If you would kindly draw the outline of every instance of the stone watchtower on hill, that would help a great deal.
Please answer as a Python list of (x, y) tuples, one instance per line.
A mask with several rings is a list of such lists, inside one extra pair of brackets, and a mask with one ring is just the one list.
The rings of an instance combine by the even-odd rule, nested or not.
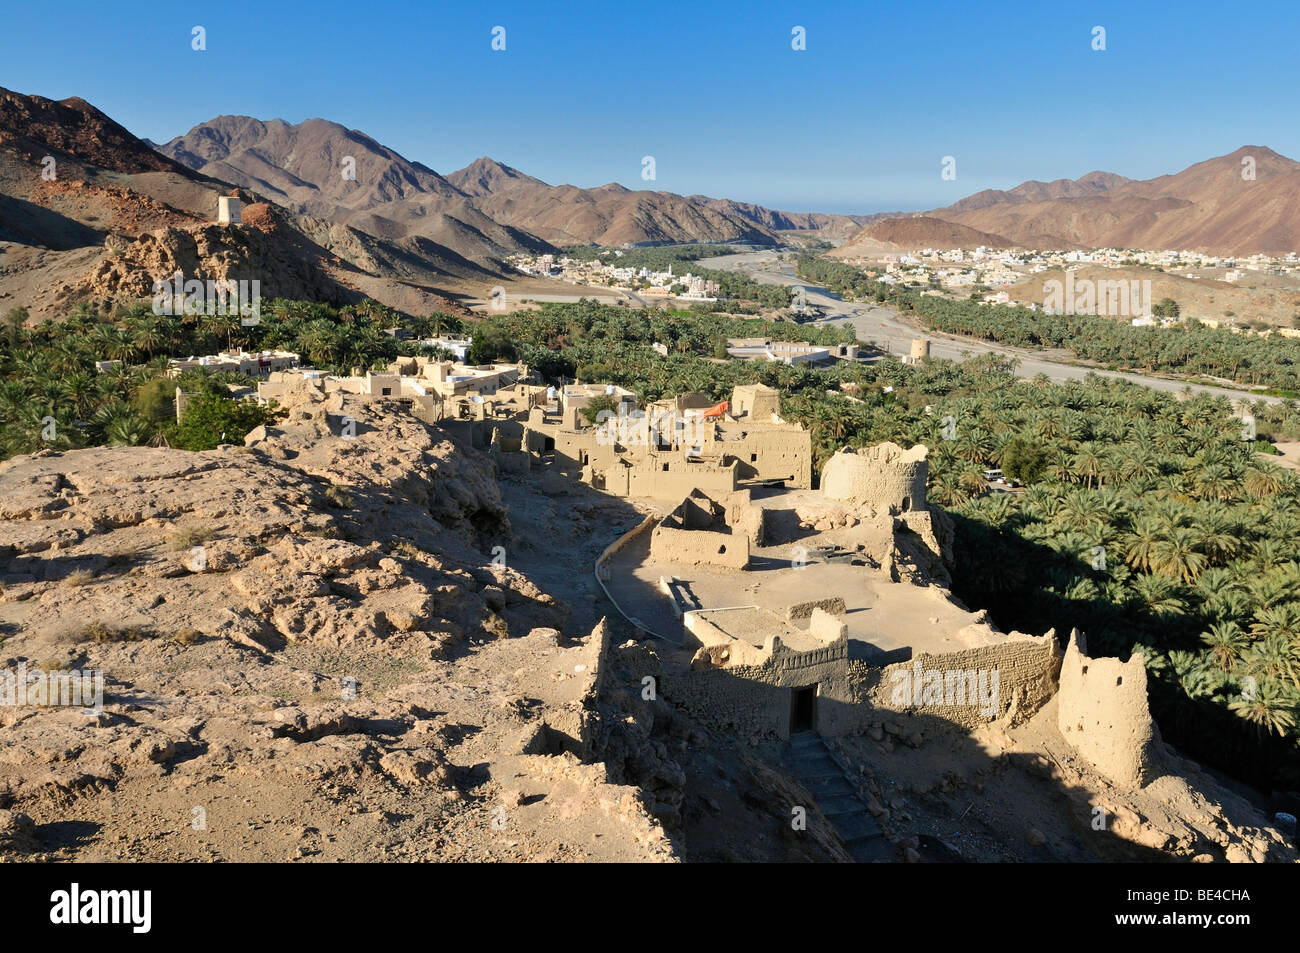
[(1126, 788), (1142, 787), (1154, 776), (1156, 745), (1159, 735), (1149, 710), (1146, 669), (1142, 653), (1134, 652), (1126, 663), (1114, 658), (1088, 656), (1085, 638), (1076, 630), (1072, 630), (1062, 663), (1058, 701), (1058, 727), (1064, 737), (1101, 773), (1114, 783)]
[(241, 202), (239, 198), (230, 196), (221, 196), (218, 200), (218, 210), (217, 223), (223, 225), (241, 225)]

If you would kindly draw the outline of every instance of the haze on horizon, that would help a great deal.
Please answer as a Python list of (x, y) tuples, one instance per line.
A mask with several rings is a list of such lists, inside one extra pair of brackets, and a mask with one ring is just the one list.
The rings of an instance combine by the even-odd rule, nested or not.
[[(589, 187), (606, 183), (735, 199), (784, 210), (854, 213), (939, 208), (982, 189), (1107, 171), (1138, 179), (1167, 174), (1251, 142), (1300, 157), (1300, 132), (1289, 117), (1290, 39), (1300, 21), (1295, 5), (1270, 1), (1231, 11), (1196, 1), (1170, 11), (1106, 2), (1071, 11), (1013, 2), (994, 12), (940, 1), (880, 10), (843, 2), (812, 10), (774, 3), (720, 3), (686, 17), (670, 8), (615, 10), (589, 2), (560, 17), (533, 4), (501, 3), (486, 11), (429, 6), (412, 14), (389, 2), (264, 5), (230, 3), (198, 15), (155, 2), (103, 6), (73, 0), (56, 26), (42, 8), (8, 3), (0, 55), (7, 68), (0, 86), (54, 99), (81, 96), (138, 135), (162, 143), (217, 115), (240, 114), (297, 122), (314, 116), (342, 123), (444, 174), (487, 155), (548, 182)], [(943, 156), (956, 157), (956, 180), (940, 178)], [(206, 30), (206, 51), (191, 49), (193, 26)], [(657, 178), (643, 181), (641, 160), (654, 156)], [(505, 26), (506, 50), (491, 49), (495, 26)], [(1093, 27), (1105, 27), (1106, 50), (1093, 50)], [(791, 49), (795, 26), (806, 30), (806, 50)]]

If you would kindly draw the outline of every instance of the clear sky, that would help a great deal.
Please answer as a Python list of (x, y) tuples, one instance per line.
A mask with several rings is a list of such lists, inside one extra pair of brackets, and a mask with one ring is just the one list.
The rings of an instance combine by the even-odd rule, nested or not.
[[(540, 2), (389, 3), (384, 0), (341, 0), (186, 3), (66, 0), (56, 5), (0, 0), (0, 86), (55, 99), (80, 95), (141, 137), (163, 142), (221, 113), (286, 119), (326, 118), (359, 130), (444, 174), (486, 154), (551, 183), (604, 184), (724, 196), (793, 211), (865, 212), (939, 207), (983, 188), (1007, 188), (1027, 179), (1073, 178), (1098, 168), (1140, 179), (1170, 172), (1249, 143), (1300, 158), (1297, 86), (1300, 1), (1184, 2), (868, 2)], [(642, 181), (642, 156), (655, 157), (656, 181)], [(943, 156), (956, 157), (956, 180), (940, 177)], [(206, 29), (206, 51), (191, 49), (192, 27)], [(1095, 26), (1105, 27), (1106, 51), (1092, 50)], [(505, 27), (505, 51), (491, 49), (495, 26)], [(806, 50), (791, 49), (795, 26), (806, 30)]]

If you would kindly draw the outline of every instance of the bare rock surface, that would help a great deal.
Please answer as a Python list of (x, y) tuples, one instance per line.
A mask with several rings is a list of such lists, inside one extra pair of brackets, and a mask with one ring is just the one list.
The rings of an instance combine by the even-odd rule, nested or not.
[[(7, 859), (259, 860), (408, 859), (467, 860), (664, 860), (677, 854), (638, 786), (613, 780), (591, 743), (597, 718), (593, 688), (602, 634), (560, 643), (570, 610), (514, 569), (491, 563), (492, 546), (511, 530), (487, 457), (461, 448), (396, 407), (339, 400), (295, 407), (283, 423), (239, 446), (200, 453), (148, 448), (103, 448), (19, 457), (0, 465), (0, 671), (97, 671), (103, 674), (103, 707), (0, 705), (0, 857)], [(339, 436), (344, 416), (356, 420), (356, 439)]]

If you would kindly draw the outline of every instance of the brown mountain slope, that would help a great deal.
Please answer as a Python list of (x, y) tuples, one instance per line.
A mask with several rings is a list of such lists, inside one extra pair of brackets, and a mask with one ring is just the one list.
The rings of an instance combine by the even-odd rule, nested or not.
[[(1010, 243), (1034, 247), (1104, 246), (1187, 249), (1222, 255), (1285, 254), (1300, 249), (1300, 164), (1263, 146), (1246, 146), (1232, 153), (1197, 163), (1176, 174), (1136, 182), (1095, 172), (1073, 182), (1027, 183), (1005, 193), (983, 192), (927, 215), (1006, 237)], [(1243, 159), (1254, 159), (1254, 179), (1243, 178)]]
[(594, 243), (609, 246), (654, 243), (709, 243), (740, 242), (768, 245), (776, 243), (772, 233), (738, 215), (695, 202), (673, 193), (631, 190), (613, 183), (588, 190), (571, 186), (519, 186), (502, 193), (481, 196), (476, 200), (480, 208), (493, 218), (531, 232), (557, 245)]
[(85, 101), (75, 97), (59, 101), (21, 94), (0, 87), (0, 147), (37, 165), (46, 154), (54, 154), (55, 158), (74, 158), (77, 163), (94, 165), (105, 170), (127, 173), (151, 171), (171, 172), (187, 178), (198, 178), (189, 169), (154, 152), (149, 146)]
[(819, 237), (829, 240), (848, 239), (864, 226), (883, 216), (879, 215), (846, 215), (819, 213), (796, 213), (777, 211), (753, 204), (724, 199), (715, 199), (700, 195), (691, 195), (689, 199), (720, 211), (739, 216), (773, 232), (804, 231), (817, 232)]
[(744, 214), (738, 204), (699, 196), (687, 197), (668, 192), (631, 190), (614, 183), (592, 188), (580, 188), (570, 185), (552, 186), (484, 156), (446, 178), (471, 193), (475, 206), (497, 221), (530, 232), (556, 245), (596, 243), (602, 245), (708, 242), (749, 242), (766, 245), (776, 243), (771, 228)]
[[(102, 113), (77, 98), (60, 103), (0, 89), (0, 307), (24, 306), (37, 318), (58, 317), (78, 301), (116, 302), (148, 297), (154, 281), (170, 277), (178, 267), (187, 277), (259, 279), (262, 296), (314, 297), (341, 303), (367, 296), (404, 311), (427, 311), (452, 306), (443, 289), (467, 281), (483, 284), (496, 274), (427, 238), (385, 240), (345, 226), (259, 205), (256, 192), (237, 192), (246, 204), (245, 228), (219, 228), (213, 224), (218, 196), (232, 194), (232, 187), (160, 155)], [(46, 155), (55, 157), (53, 179), (42, 175)]]
[(411, 162), (361, 133), (322, 119), (310, 119), (294, 126), (276, 118), (265, 123), (248, 116), (221, 116), (194, 128), (188, 133), (156, 148), (161, 152), (200, 172), (258, 191), (280, 204), (311, 214), (331, 213), (337, 208), (366, 208), (422, 194), (461, 198), (457, 189), (432, 170)]
[(1058, 179), (1048, 183), (1031, 180), (1009, 190), (985, 190), (963, 199), (948, 208), (954, 211), (971, 211), (1006, 202), (1012, 203), (1042, 201), (1069, 198), (1088, 197), (1104, 193), (1134, 180), (1110, 173), (1094, 171), (1076, 180)]
[[(423, 236), (450, 246), (466, 258), (489, 268), (506, 253), (550, 250), (552, 245), (597, 243), (604, 245), (709, 242), (746, 242), (771, 246), (782, 231), (806, 232), (830, 239), (845, 239), (870, 218), (775, 211), (747, 203), (655, 191), (630, 190), (614, 183), (594, 188), (551, 185), (485, 156), (446, 176), (408, 160), (360, 132), (318, 118), (296, 125), (277, 120), (264, 122), (248, 117), (220, 116), (156, 148), (195, 170), (253, 189), (294, 210), (342, 222), (389, 239)], [(346, 180), (341, 173), (343, 159), (354, 158), (356, 180)]]
[(502, 225), (482, 213), (456, 185), (425, 166), (410, 161), (362, 133), (319, 118), (292, 125), (276, 118), (266, 122), (243, 116), (223, 116), (202, 124), (156, 148), (197, 171), (250, 188), (297, 212), (353, 226), (376, 236), (393, 240), (423, 238), (451, 248), (457, 256), (489, 271), (499, 271), (498, 260), (511, 253), (548, 251), (550, 247), (533, 236)]
[(835, 257), (848, 258), (874, 257), (884, 252), (896, 250), (910, 250), (928, 247), (943, 248), (1003, 247), (1010, 243), (1001, 236), (981, 231), (959, 224), (927, 216), (909, 216), (881, 220), (873, 223), (860, 230), (847, 242), (830, 253)]
[(546, 183), (487, 157), (481, 157), (465, 168), (449, 174), (445, 179), (467, 196), (478, 197), (506, 191), (516, 187), (545, 187)]

